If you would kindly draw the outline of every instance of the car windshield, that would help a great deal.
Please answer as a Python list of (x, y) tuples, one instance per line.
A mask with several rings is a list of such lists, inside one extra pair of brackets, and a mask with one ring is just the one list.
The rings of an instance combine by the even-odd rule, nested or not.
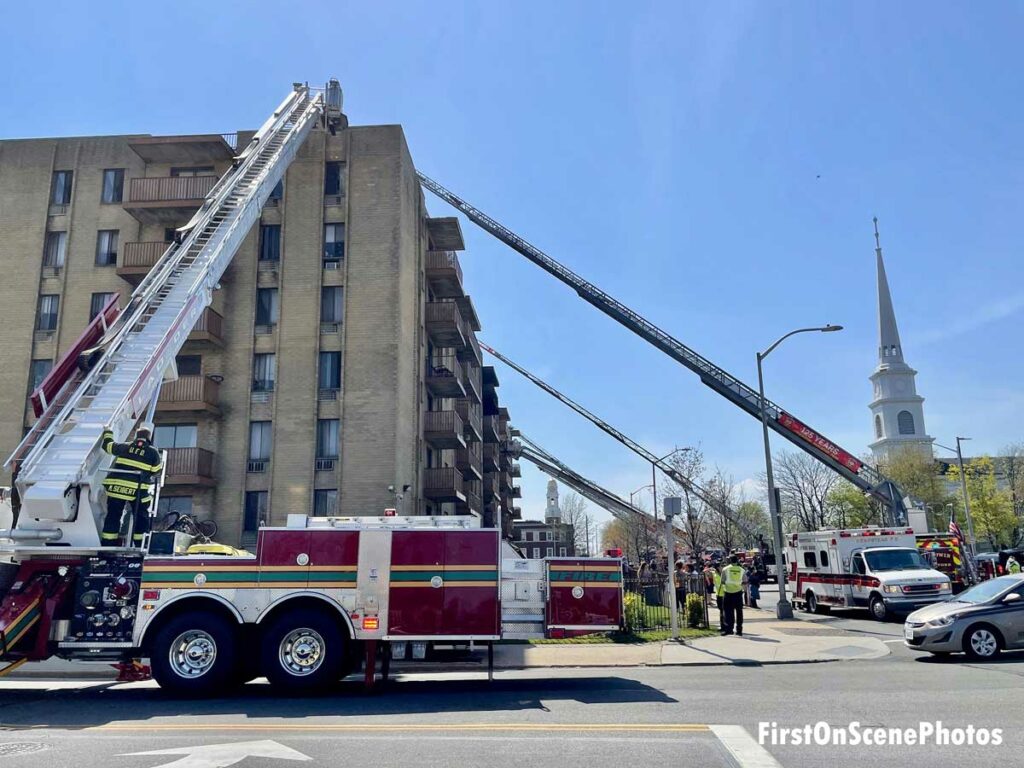
[(916, 550), (906, 549), (893, 549), (892, 550), (872, 551), (866, 552), (865, 556), (868, 565), (872, 571), (915, 570), (928, 569), (929, 567)]
[(954, 602), (961, 602), (979, 604), (988, 601), (1013, 585), (1020, 582), (1019, 578), (1011, 576), (1004, 576), (983, 582), (961, 593), (954, 598)]

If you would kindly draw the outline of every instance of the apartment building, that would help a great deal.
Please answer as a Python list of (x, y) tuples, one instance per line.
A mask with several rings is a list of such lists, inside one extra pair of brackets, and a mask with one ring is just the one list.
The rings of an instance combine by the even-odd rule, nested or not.
[[(347, 126), (336, 131), (314, 130), (222, 279), (211, 306), (193, 330), (177, 360), (177, 380), (164, 382), (157, 408), (155, 443), (167, 451), (167, 476), (159, 511), (189, 512), (218, 521), (224, 542), (250, 544), (260, 524), (282, 524), (288, 513), (378, 515), (391, 508), (402, 514), (474, 514), (511, 532), (518, 467), (508, 457), (509, 415), (498, 401), (495, 371), (483, 366), (476, 333), (481, 327), (456, 253), (465, 247), (457, 218), (429, 217), (401, 126)], [(4, 365), (0, 370), (0, 450), (9, 456), (34, 418), (27, 397), (113, 293), (122, 304), (163, 253), (176, 228), (187, 222), (251, 131), (228, 135), (114, 136), (0, 141), (0, 297), (5, 307)]]

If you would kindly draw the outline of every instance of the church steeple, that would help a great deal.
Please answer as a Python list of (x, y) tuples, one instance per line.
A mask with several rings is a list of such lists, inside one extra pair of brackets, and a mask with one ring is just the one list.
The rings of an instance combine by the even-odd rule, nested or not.
[(879, 348), (879, 365), (897, 363), (903, 363), (902, 349), (891, 296), (884, 264), (878, 226), (878, 219), (874, 216), (873, 221), (876, 246), (876, 260), (878, 303)]
[(910, 447), (930, 453), (933, 440), (925, 431), (923, 408), (924, 398), (917, 394), (915, 381), (916, 371), (905, 362), (883, 258), (877, 219), (873, 218), (874, 227), (877, 280), (879, 341), (877, 367), (871, 378), (875, 395), (869, 407), (873, 415), (874, 441), (869, 445), (876, 457), (884, 459), (895, 450)]

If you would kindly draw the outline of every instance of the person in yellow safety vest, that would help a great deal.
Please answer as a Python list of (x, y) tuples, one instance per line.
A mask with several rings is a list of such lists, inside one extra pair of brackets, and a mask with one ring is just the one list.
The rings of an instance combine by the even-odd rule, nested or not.
[(1008, 574), (1020, 574), (1022, 569), (1021, 570), (1021, 565), (1013, 555), (1008, 558), (1006, 566), (1006, 570)]
[(724, 612), (721, 631), (723, 635), (731, 635), (735, 626), (736, 636), (742, 636), (743, 620), (743, 593), (747, 580), (747, 574), (745, 569), (739, 565), (739, 559), (737, 555), (731, 555), (729, 564), (722, 568), (721, 579), (722, 600)]
[(161, 452), (152, 444), (153, 426), (148, 423), (141, 423), (136, 432), (135, 440), (127, 443), (116, 443), (111, 429), (104, 429), (101, 442), (102, 449), (115, 457), (110, 471), (102, 482), (107, 494), (107, 509), (101, 536), (103, 546), (120, 546), (120, 530), (125, 511), (134, 511), (132, 543), (139, 547), (150, 526), (149, 510), (152, 499), (151, 486), (155, 477), (161, 470)]

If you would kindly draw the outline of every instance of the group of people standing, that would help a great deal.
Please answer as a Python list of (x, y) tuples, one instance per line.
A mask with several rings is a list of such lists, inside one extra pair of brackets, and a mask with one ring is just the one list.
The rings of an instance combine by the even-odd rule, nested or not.
[(720, 616), (720, 631), (722, 635), (743, 635), (743, 610), (745, 604), (752, 608), (758, 607), (762, 574), (760, 569), (754, 568), (749, 571), (740, 564), (738, 555), (728, 557), (728, 562), (718, 569), (708, 562), (701, 572), (694, 563), (686, 564), (677, 561), (674, 577), (677, 605), (684, 610), (687, 594), (702, 586), (706, 599), (714, 597)]

